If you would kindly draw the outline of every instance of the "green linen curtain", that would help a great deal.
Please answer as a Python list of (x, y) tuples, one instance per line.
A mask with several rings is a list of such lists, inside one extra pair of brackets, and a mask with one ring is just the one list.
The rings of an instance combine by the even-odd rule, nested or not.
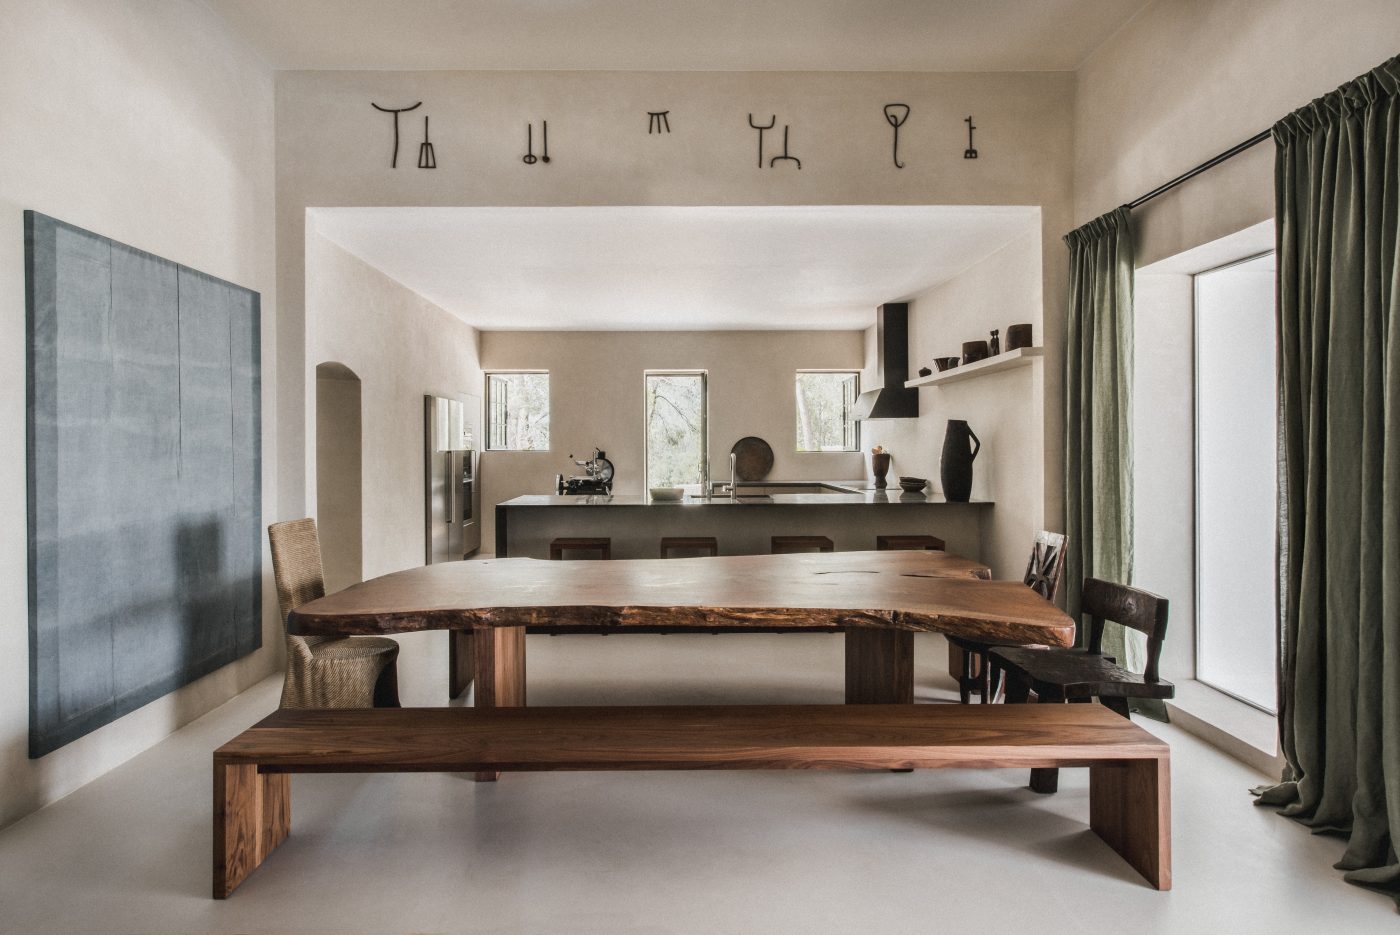
[[(1121, 207), (1067, 234), (1071, 263), (1065, 370), (1066, 432), (1065, 509), (1068, 544), (1065, 578), (1067, 612), (1079, 621), (1081, 586), (1085, 575), (1130, 584), (1133, 570), (1132, 457), (1132, 402), (1134, 247), (1128, 207)], [(1132, 670), (1141, 672), (1145, 664), (1145, 643), (1137, 633), (1110, 623), (1105, 630), (1104, 651)], [(1165, 710), (1159, 705), (1144, 711), (1164, 718)]]
[(1276, 158), (1280, 420), (1280, 637), (1279, 712), (1282, 749), (1288, 764), (1281, 784), (1263, 791), (1260, 801), (1314, 828), (1347, 834), (1349, 844), (1339, 864), (1349, 882), (1383, 888), (1400, 897), (1400, 634), (1400, 247), (1400, 61), (1399, 57), (1286, 117), (1273, 128)]

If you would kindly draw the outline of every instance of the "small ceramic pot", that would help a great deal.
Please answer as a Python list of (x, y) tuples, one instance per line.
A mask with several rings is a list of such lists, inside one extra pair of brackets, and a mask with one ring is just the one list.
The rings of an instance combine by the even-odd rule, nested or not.
[(989, 347), (987, 341), (972, 341), (963, 343), (962, 363), (967, 364), (986, 359), (989, 355)]
[(1009, 326), (1006, 330), (1006, 350), (1013, 350), (1019, 348), (1033, 346), (1032, 324), (1016, 324)]

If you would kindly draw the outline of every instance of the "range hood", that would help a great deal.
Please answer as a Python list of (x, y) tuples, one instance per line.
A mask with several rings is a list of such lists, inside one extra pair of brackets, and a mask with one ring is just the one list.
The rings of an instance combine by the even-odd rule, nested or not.
[(916, 418), (919, 414), (918, 388), (907, 388), (903, 385), (908, 378), (908, 303), (886, 303), (876, 310), (876, 338), (877, 350), (876, 379), (880, 384), (878, 388), (861, 393), (857, 400), (854, 415), (857, 420), (875, 419)]

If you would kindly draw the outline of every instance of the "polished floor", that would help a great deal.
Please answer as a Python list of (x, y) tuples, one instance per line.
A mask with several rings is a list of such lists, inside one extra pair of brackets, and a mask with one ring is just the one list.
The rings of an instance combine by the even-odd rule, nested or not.
[[(865, 933), (1126, 931), (1147, 933), (1362, 933), (1394, 930), (1396, 913), (1391, 900), (1345, 884), (1331, 866), (1341, 845), (1251, 805), (1247, 789), (1264, 778), (1173, 727), (1147, 724), (1173, 744), (1175, 890), (1156, 893), (1087, 829), (1087, 772), (1065, 771), (1058, 796), (1029, 793), (1022, 771), (638, 773), (508, 774), (497, 784), (476, 784), (456, 775), (295, 776), (292, 837), (226, 902), (210, 900), (210, 752), (275, 706), (281, 680), (271, 678), (67, 798), (0, 832), (0, 933), (764, 933)], [(751, 635), (530, 637), (529, 690), (532, 703), (840, 702), (842, 661), (839, 636)], [(406, 705), (438, 705), (444, 693), (446, 637), (437, 633), (405, 636), (401, 678)], [(941, 637), (920, 636), (917, 648), (919, 701), (952, 700)]]

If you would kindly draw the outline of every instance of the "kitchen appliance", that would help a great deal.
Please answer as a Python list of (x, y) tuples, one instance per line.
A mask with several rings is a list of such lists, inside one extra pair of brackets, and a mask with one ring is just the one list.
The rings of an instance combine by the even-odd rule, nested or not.
[(462, 560), (479, 549), (481, 535), (479, 486), (477, 482), (478, 461), (476, 448), (480, 406), (476, 397), (468, 396), (465, 404), (459, 400), (427, 395), (424, 400), (425, 452), (425, 564)]
[(876, 311), (876, 367), (875, 378), (880, 387), (861, 393), (857, 399), (853, 418), (860, 419), (916, 418), (919, 414), (919, 389), (903, 386), (908, 377), (908, 303), (885, 303)]
[(606, 458), (606, 453), (600, 449), (595, 449), (593, 458), (585, 460), (574, 460), (574, 464), (583, 469), (584, 474), (574, 474), (566, 479), (561, 475), (556, 475), (556, 493), (566, 495), (611, 495), (614, 475), (614, 467), (611, 461)]

